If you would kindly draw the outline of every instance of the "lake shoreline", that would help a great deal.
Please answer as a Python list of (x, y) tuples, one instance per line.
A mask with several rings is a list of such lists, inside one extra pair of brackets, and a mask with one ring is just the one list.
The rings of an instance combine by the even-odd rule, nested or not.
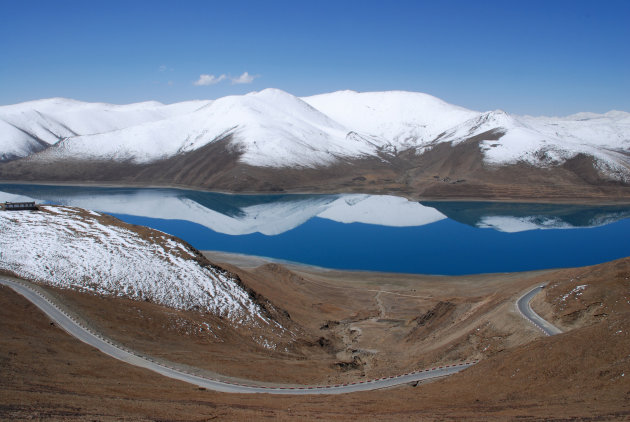
[(630, 205), (595, 206), (591, 205), (499, 202), (428, 201), (416, 202), (402, 197), (361, 194), (309, 195), (290, 194), (274, 195), (241, 195), (157, 187), (146, 188), (81, 185), (27, 184), (0, 184), (0, 190), (8, 194), (1, 200), (14, 201), (34, 200), (90, 209), (108, 214), (130, 224), (150, 227), (181, 238), (199, 250), (210, 250), (247, 255), (239, 260), (250, 262), (252, 256), (285, 265), (302, 264), (317, 267), (321, 271), (335, 270), (411, 274), (457, 275), (517, 272), (593, 265), (630, 255), (627, 235), (630, 231)]
[(262, 195), (271, 196), (294, 195), (331, 195), (354, 194), (381, 196), (394, 196), (403, 198), (416, 202), (428, 201), (435, 202), (476, 202), (499, 203), (542, 204), (606, 206), (611, 205), (630, 205), (630, 198), (610, 198), (603, 200), (599, 198), (573, 198), (569, 199), (563, 198), (533, 198), (511, 197), (492, 198), (476, 197), (443, 197), (425, 196), (419, 197), (408, 195), (398, 191), (371, 192), (356, 190), (323, 189), (307, 190), (261, 191), (231, 191), (216, 189), (206, 189), (184, 185), (171, 184), (161, 185), (142, 183), (67, 182), (0, 180), (0, 185), (15, 185), (77, 187), (104, 188), (131, 188), (154, 189), (169, 189), (196, 192), (249, 196)]
[(387, 280), (398, 279), (425, 279), (438, 280), (477, 279), (482, 280), (504, 276), (536, 276), (541, 274), (580, 267), (562, 267), (520, 271), (477, 273), (452, 275), (448, 274), (437, 274), (365, 270), (337, 269), (269, 257), (212, 250), (199, 250), (203, 255), (211, 261), (223, 264), (228, 264), (241, 269), (253, 269), (267, 265), (279, 265), (292, 271), (331, 276), (336, 278), (359, 279), (363, 277), (373, 278), (380, 277)]

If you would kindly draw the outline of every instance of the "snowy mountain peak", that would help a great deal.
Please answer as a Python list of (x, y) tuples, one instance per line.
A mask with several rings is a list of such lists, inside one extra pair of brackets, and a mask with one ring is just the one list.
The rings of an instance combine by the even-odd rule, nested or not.
[(291, 99), (298, 98), (283, 90), (277, 88), (273, 88), (269, 87), (271, 88), (266, 88), (260, 91), (253, 91), (244, 95), (249, 96), (254, 96), (258, 97), (265, 98), (272, 100), (276, 98), (284, 98)]
[(482, 113), (440, 134), (436, 139), (437, 142), (450, 142), (455, 144), (484, 133), (491, 132), (501, 133), (505, 134), (506, 131), (520, 125), (512, 116), (501, 110), (496, 110)]
[(511, 116), (503, 110), (498, 109), (493, 111), (486, 112), (481, 114), (476, 120), (479, 125), (493, 125), (497, 127), (501, 127), (506, 128), (513, 127), (517, 125), (515, 118)]
[(397, 151), (424, 145), (432, 140), (440, 133), (478, 114), (479, 113), (452, 105), (430, 95), (421, 93), (399, 91), (367, 92), (339, 91), (328, 94), (324, 94), (303, 98), (306, 102), (355, 132), (366, 134), (382, 140), (381, 144), (391, 144)]

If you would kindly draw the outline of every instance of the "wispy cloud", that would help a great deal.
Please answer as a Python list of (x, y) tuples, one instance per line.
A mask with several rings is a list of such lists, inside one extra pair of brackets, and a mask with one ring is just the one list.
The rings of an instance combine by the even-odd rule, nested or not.
[(192, 83), (196, 86), (203, 86), (214, 85), (226, 80), (230, 80), (232, 85), (241, 84), (249, 84), (253, 82), (257, 78), (261, 75), (252, 75), (247, 72), (245, 72), (239, 76), (235, 77), (229, 75), (223, 74), (217, 76), (210, 74), (200, 74), (199, 79)]
[(247, 72), (244, 72), (243, 74), (237, 77), (235, 77), (231, 78), (232, 85), (233, 84), (247, 84), (252, 83), (255, 78), (259, 77), (259, 75), (251, 75)]
[(215, 85), (222, 81), (226, 79), (228, 77), (224, 74), (220, 74), (222, 75), (218, 76), (207, 74), (201, 74), (198, 80), (193, 83), (194, 85), (199, 86)]

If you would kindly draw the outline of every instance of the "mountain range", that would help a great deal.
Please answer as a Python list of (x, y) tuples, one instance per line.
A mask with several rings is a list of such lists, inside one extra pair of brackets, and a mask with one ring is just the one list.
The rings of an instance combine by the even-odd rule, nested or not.
[(345, 91), (300, 98), (274, 88), (258, 92), (203, 101), (190, 101), (167, 105), (155, 102), (115, 105), (54, 98), (0, 107), (0, 180), (107, 184), (172, 186), (241, 192), (278, 192), (285, 191), (391, 193), (420, 198), (550, 199), (564, 201), (575, 199), (630, 200), (630, 113), (615, 110), (604, 114), (580, 113), (565, 117), (516, 116), (501, 111), (477, 112), (453, 105), (426, 94), (397, 91), (360, 93)]

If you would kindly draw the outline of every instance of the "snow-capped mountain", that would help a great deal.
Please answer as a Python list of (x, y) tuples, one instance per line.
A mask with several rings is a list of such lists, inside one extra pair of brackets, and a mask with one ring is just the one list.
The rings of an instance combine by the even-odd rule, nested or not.
[(343, 127), (297, 98), (278, 90), (266, 90), (259, 93), (221, 98), (191, 112), (112, 131), (67, 138), (55, 147), (39, 155), (41, 160), (52, 160), (66, 158), (130, 160), (135, 163), (148, 163), (198, 149), (232, 134), (232, 147), (242, 152), (241, 161), (253, 165), (279, 167), (286, 166), (305, 166), (324, 165), (333, 161), (335, 156), (354, 156), (371, 152), (370, 145), (359, 143), (348, 144), (346, 140), (347, 131)]
[(378, 149), (386, 146), (401, 149), (417, 146), (431, 140), (442, 131), (477, 114), (425, 94), (402, 92), (365, 93), (341, 92), (300, 99), (280, 90), (268, 89), (241, 96), (228, 96), (215, 101), (182, 103), (166, 106), (153, 102), (119, 106), (84, 103), (71, 100), (55, 99), (29, 102), (0, 108), (0, 119), (7, 128), (0, 135), (3, 158), (26, 156), (52, 145), (57, 145), (38, 157), (43, 160), (66, 158), (130, 160), (137, 163), (146, 163), (194, 150), (232, 134), (232, 146), (242, 152), (241, 161), (254, 166), (283, 167), (311, 167), (330, 164), (340, 158), (352, 158), (376, 154)]
[(562, 118), (533, 117), (529, 116), (512, 116), (500, 110), (479, 115), (441, 134), (435, 141), (457, 143), (470, 138), (494, 131), (502, 134), (498, 140), (482, 140), (479, 144), (486, 163), (496, 165), (514, 164), (522, 162), (541, 167), (547, 167), (561, 164), (579, 154), (583, 154), (593, 157), (601, 170), (611, 178), (623, 181), (629, 181), (630, 167), (628, 157), (630, 150), (630, 113), (614, 111), (601, 115), (590, 113), (582, 113)]
[[(453, 105), (426, 94), (396, 91), (363, 93), (345, 91), (299, 98), (275, 88), (239, 96), (230, 96), (211, 101), (194, 101), (168, 105), (152, 102), (118, 106), (60, 99), (42, 100), (0, 107), (0, 160), (0, 179), (8, 180), (125, 181), (235, 190), (276, 190), (305, 188), (326, 179), (327, 187), (359, 185), (361, 190), (369, 190), (369, 176), (375, 176), (372, 185), (397, 183), (398, 191), (445, 191), (427, 178), (433, 177), (487, 186), (495, 179), (488, 171), (519, 165), (535, 172), (539, 169), (559, 169), (553, 176), (555, 185), (599, 185), (609, 183), (630, 184), (630, 113), (615, 111), (604, 114), (582, 113), (561, 118), (510, 115), (502, 111), (478, 112)], [(287, 175), (286, 170), (317, 170), (309, 173)], [(506, 181), (504, 177), (500, 183), (520, 184), (518, 179)], [(467, 167), (462, 171), (461, 159), (468, 160)]]
[(147, 102), (125, 105), (115, 105), (100, 103), (88, 103), (62, 98), (43, 99), (7, 106), (0, 106), (0, 160), (24, 157), (47, 148), (66, 139), (118, 131), (122, 129), (189, 113), (210, 103), (210, 101), (192, 101), (166, 105), (156, 102)]
[(422, 146), (435, 139), (438, 135), (463, 121), (476, 117), (479, 113), (449, 104), (435, 97), (421, 93), (398, 91), (361, 93), (352, 91), (340, 91), (334, 93), (305, 97), (304, 101), (342, 124), (349, 129), (379, 141), (380, 146), (389, 145), (399, 150)]

